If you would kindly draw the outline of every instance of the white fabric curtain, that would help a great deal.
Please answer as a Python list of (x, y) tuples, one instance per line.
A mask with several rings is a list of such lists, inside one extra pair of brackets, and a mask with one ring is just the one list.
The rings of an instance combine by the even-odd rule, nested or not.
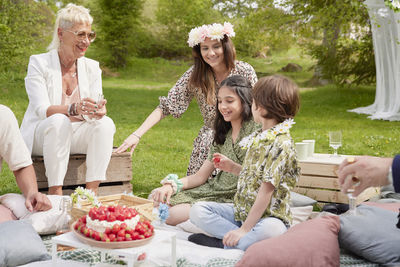
[(374, 103), (370, 106), (353, 109), (348, 111), (363, 114), (368, 114), (370, 119), (380, 119), (394, 121), (400, 120), (400, 22), (400, 12), (396, 13), (384, 5), (384, 0), (367, 0), (363, 3), (367, 5), (372, 28), (373, 43), (375, 55), (376, 71), (376, 93)]

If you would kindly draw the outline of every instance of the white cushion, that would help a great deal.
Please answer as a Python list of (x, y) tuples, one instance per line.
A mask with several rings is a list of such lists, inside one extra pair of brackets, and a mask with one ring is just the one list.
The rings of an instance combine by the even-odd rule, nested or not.
[(302, 207), (291, 207), (290, 209), (292, 214), (293, 220), (292, 226), (305, 221), (309, 219), (310, 215), (312, 214), (313, 206), (304, 206)]
[(60, 205), (61, 201), (64, 197), (69, 198), (68, 196), (49, 195), (47, 196), (52, 204), (52, 208), (47, 211), (29, 212), (25, 206), (25, 199), (23, 195), (10, 193), (0, 196), (0, 202), (11, 210), (18, 219), (24, 219), (29, 221), (32, 225), (35, 230), (40, 234), (53, 234), (60, 230), (68, 228), (68, 215), (60, 209)]

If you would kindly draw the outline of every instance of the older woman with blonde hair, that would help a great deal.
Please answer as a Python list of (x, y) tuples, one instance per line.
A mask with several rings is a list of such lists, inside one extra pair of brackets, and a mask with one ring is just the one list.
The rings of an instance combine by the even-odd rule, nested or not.
[(106, 102), (103, 98), (101, 72), (98, 62), (84, 57), (86, 51), (96, 36), (91, 27), (93, 19), (85, 7), (69, 4), (58, 11), (55, 26), (53, 40), (48, 48), (49, 52), (37, 55), (32, 55), (29, 62), (25, 85), (29, 99), (29, 103), (21, 127), (21, 132), (28, 147), (33, 155), (43, 155), (49, 187), (49, 194), (62, 194), (63, 181), (68, 167), (69, 155), (77, 153), (86, 154), (86, 187), (96, 192), (101, 181), (106, 179), (106, 170), (111, 157), (115, 126), (112, 120), (106, 116)]

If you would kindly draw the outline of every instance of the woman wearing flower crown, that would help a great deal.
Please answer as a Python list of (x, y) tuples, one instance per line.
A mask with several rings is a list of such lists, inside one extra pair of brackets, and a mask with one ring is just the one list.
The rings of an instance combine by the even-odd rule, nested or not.
[(117, 152), (123, 152), (131, 147), (131, 154), (138, 144), (141, 137), (145, 133), (162, 119), (168, 115), (178, 118), (186, 111), (192, 99), (196, 97), (204, 121), (204, 125), (201, 129), (196, 139), (194, 140), (192, 153), (187, 171), (187, 175), (192, 175), (198, 171), (207, 157), (213, 138), (213, 132), (212, 127), (216, 112), (216, 94), (221, 82), (229, 76), (236, 75), (240, 75), (246, 78), (254, 85), (258, 79), (252, 66), (247, 63), (235, 60), (236, 55), (234, 46), (231, 40), (235, 35), (233, 27), (230, 23), (225, 22), (223, 25), (216, 23), (209, 25), (205, 25), (192, 29), (189, 35), (188, 43), (192, 50), (194, 65), (186, 71), (169, 92), (167, 97), (160, 97), (160, 104), (146, 119), (141, 126), (130, 135), (117, 150)]

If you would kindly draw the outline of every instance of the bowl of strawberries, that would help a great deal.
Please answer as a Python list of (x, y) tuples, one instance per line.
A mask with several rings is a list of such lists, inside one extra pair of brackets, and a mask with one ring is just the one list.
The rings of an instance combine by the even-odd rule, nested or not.
[(112, 249), (136, 247), (144, 245), (150, 242), (154, 236), (154, 228), (150, 221), (141, 216), (134, 208), (119, 205), (113, 206), (106, 206), (94, 207), (90, 209), (87, 215), (81, 217), (71, 225), (71, 229), (75, 234), (79, 240), (89, 245), (103, 248)]

